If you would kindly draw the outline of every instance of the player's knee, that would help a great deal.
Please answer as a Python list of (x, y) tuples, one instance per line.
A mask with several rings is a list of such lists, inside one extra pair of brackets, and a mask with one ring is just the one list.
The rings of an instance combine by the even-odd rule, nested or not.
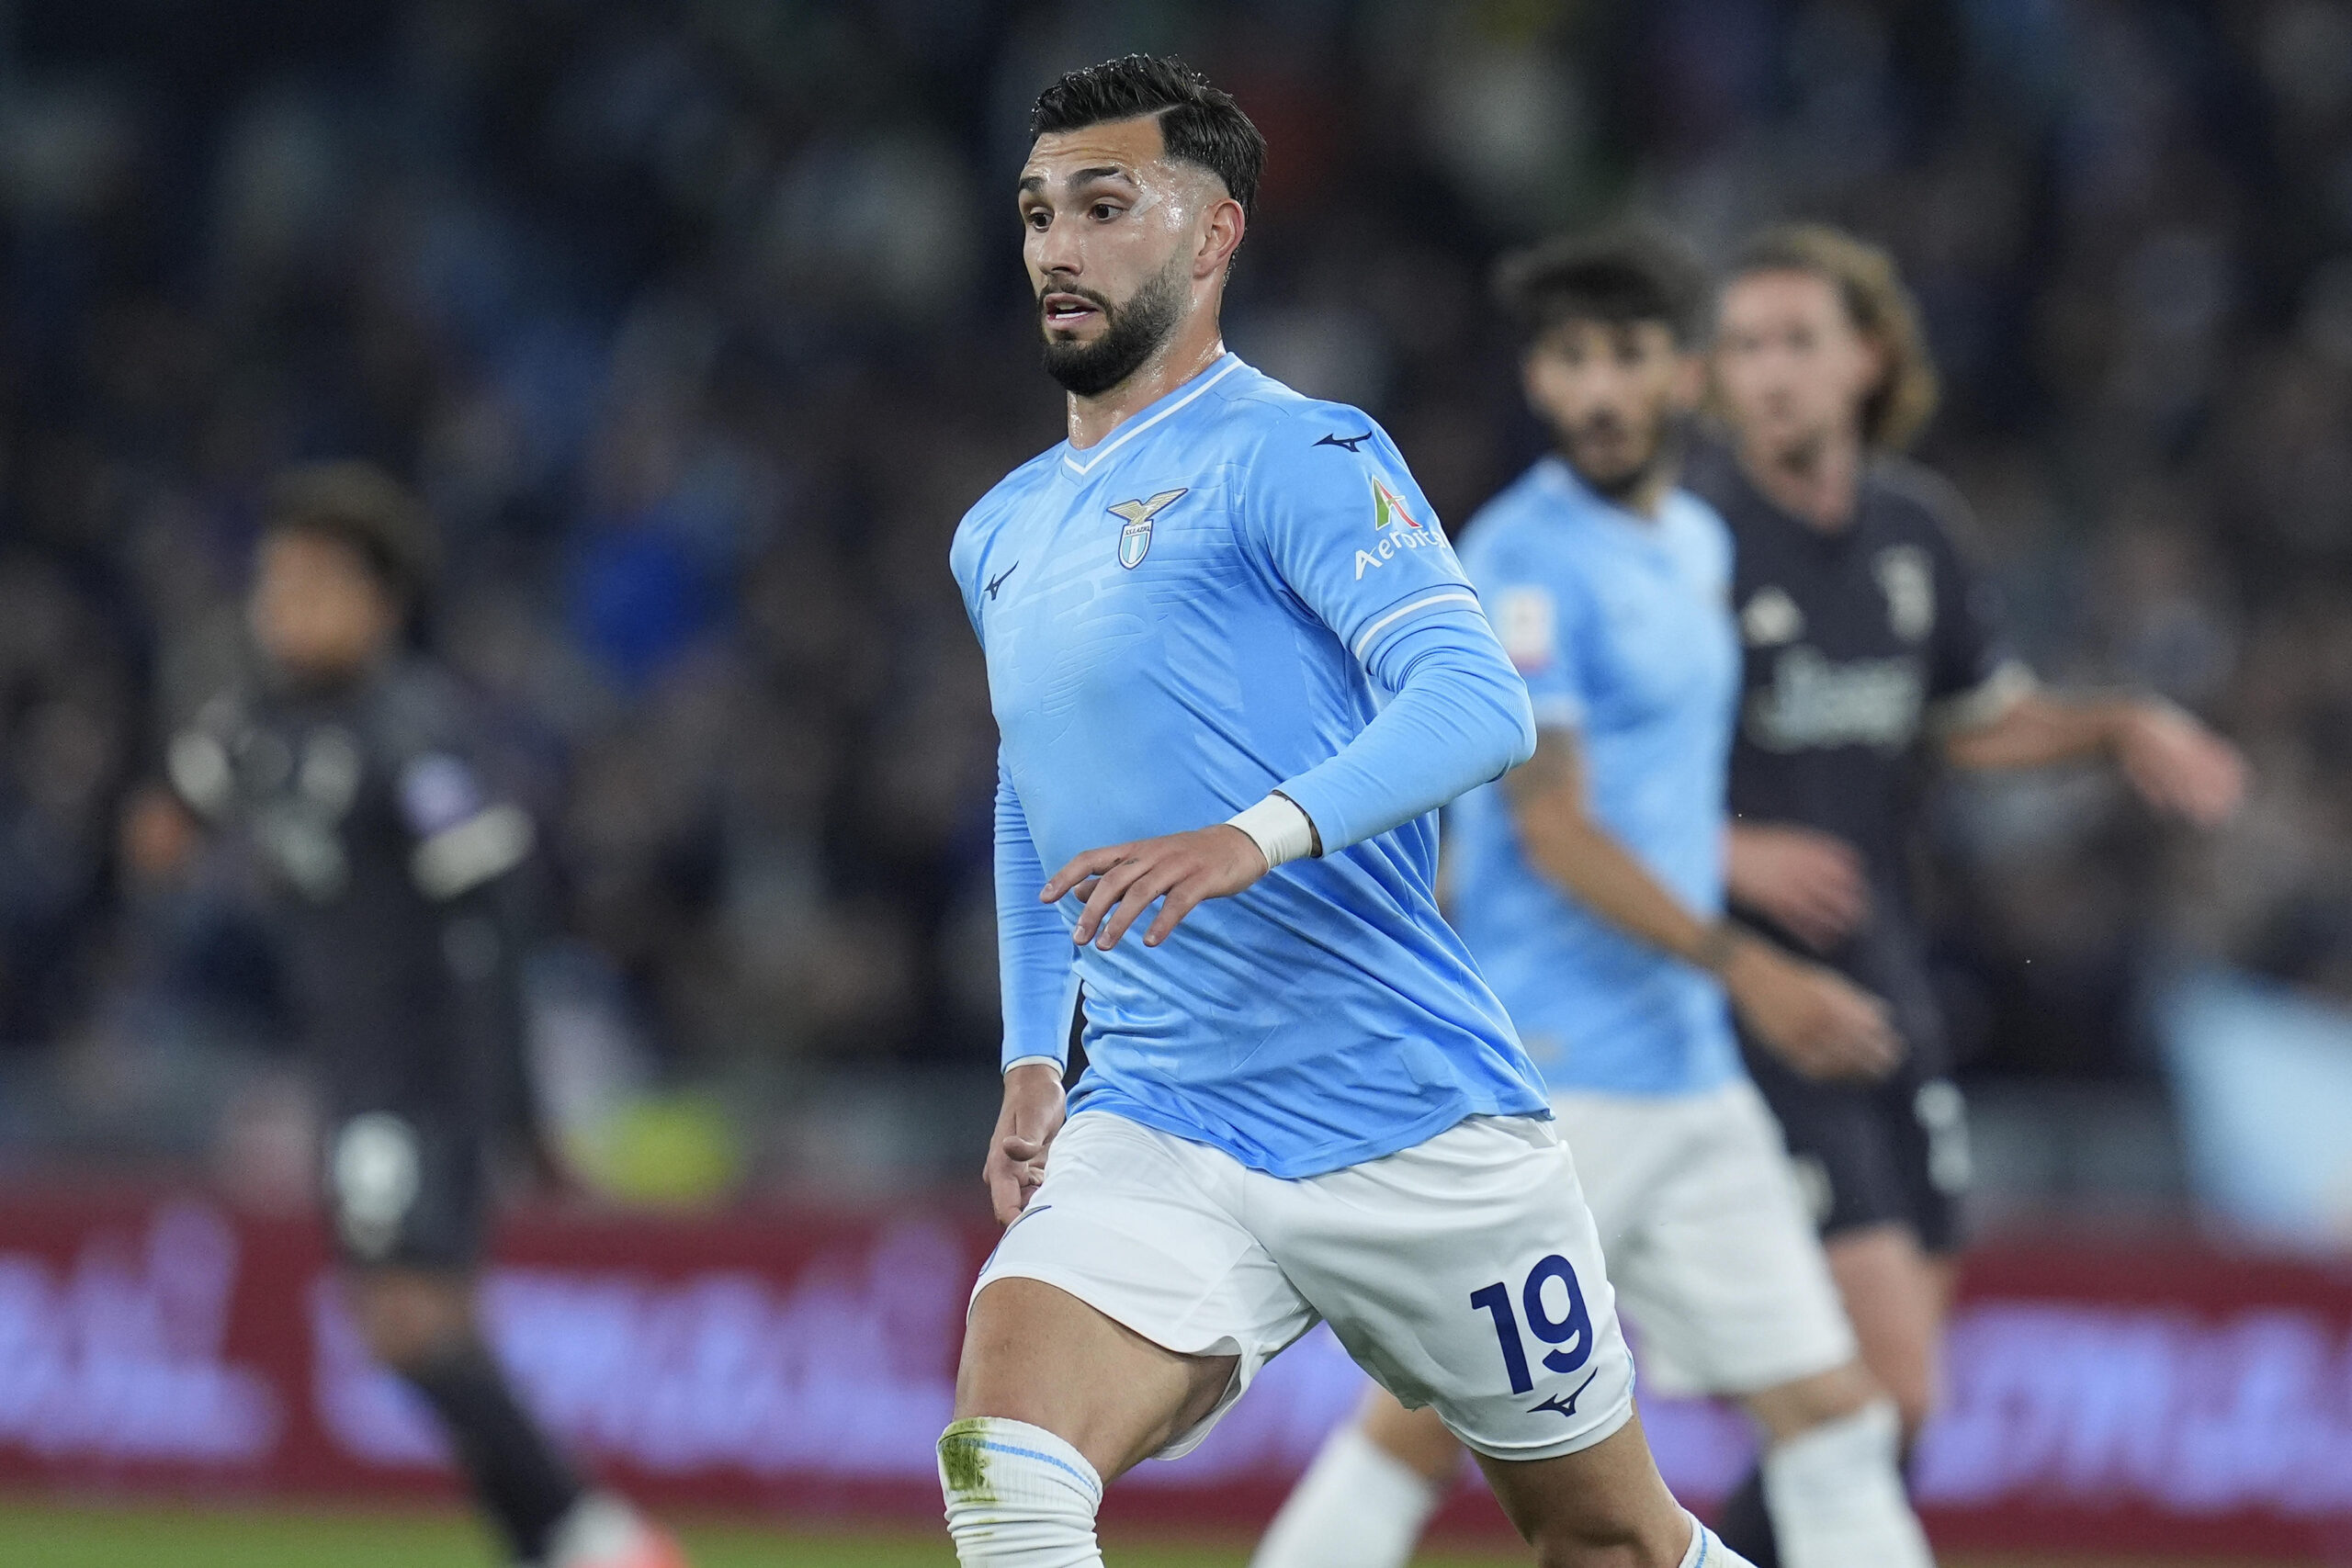
[(1432, 1486), (1449, 1485), (1463, 1467), (1463, 1447), (1431, 1406), (1408, 1412), (1384, 1390), (1375, 1390), (1367, 1398), (1358, 1422), (1363, 1436), (1387, 1457)]
[(1045, 1428), (1003, 1417), (981, 1416), (956, 1420), (944, 1431), (936, 1449), (948, 1526), (961, 1563), (1002, 1568), (1082, 1568), (1101, 1562), (1093, 1533), (1103, 1484), (1094, 1468), (1074, 1447)]
[(1680, 1561), (1689, 1538), (1682, 1510), (1659, 1488), (1598, 1485), (1584, 1490), (1571, 1506), (1547, 1509), (1536, 1519), (1521, 1515), (1520, 1526), (1542, 1568), (1672, 1568)]
[(1839, 1367), (1785, 1383), (1747, 1397), (1743, 1403), (1765, 1429), (1770, 1442), (1783, 1441), (1834, 1422), (1846, 1419), (1890, 1397), (1867, 1367), (1858, 1359)]
[(1550, 1522), (1533, 1531), (1529, 1539), (1539, 1568), (1672, 1568), (1679, 1554), (1661, 1556), (1659, 1543), (1650, 1539), (1632, 1515), (1617, 1520), (1603, 1514), (1588, 1514), (1570, 1521)]
[(464, 1281), (411, 1270), (387, 1269), (361, 1273), (350, 1282), (350, 1298), (361, 1338), (373, 1358), (388, 1367), (403, 1371), (424, 1365), (455, 1346), (471, 1341), (475, 1332), (470, 1294)]

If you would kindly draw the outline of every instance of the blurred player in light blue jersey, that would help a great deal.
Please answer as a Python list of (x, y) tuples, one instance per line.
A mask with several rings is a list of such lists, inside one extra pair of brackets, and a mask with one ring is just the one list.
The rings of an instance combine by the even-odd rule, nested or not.
[[(1146, 1458), (1187, 1452), (1279, 1350), (1324, 1319), (1364, 1368), (1407, 1405), (1429, 1407), (1477, 1454), (1543, 1563), (1652, 1568), (1735, 1562), (1663, 1487), (1633, 1413), (1632, 1373), (1595, 1234), (1534, 1066), (1433, 897), (1437, 807), (1525, 760), (1535, 742), (1527, 696), (1428, 505), (1387, 436), (1360, 411), (1302, 398), (1226, 352), (1216, 324), (1225, 280), (1254, 197), (1265, 144), (1232, 100), (1176, 62), (1132, 57), (1067, 75), (1040, 97), (1017, 197), (1048, 369), (1068, 391), (1068, 439), (1007, 477), (962, 522), (951, 562), (985, 653), (1002, 745), (996, 820), (1006, 1087), (985, 1177), (1006, 1235), (976, 1284), (952, 1424), (938, 1448), (949, 1529), (963, 1563), (1047, 1568), (1100, 1563), (1093, 1522), (1103, 1483)], [(1065, 1105), (1063, 1073), (1073, 1026), (1082, 1028), (1091, 1066)]]
[[(1775, 1124), (1743, 1069), (1725, 999), (1801, 1070), (1826, 1076), (1877, 1076), (1897, 1059), (1883, 1007), (1833, 973), (1738, 933), (1723, 921), (1725, 789), (1741, 654), (1728, 601), (1731, 540), (1719, 516), (1676, 484), (1679, 429), (1700, 398), (1706, 275), (1664, 235), (1628, 231), (1556, 243), (1507, 262), (1499, 290), (1527, 333), (1525, 390), (1558, 446), (1475, 519), (1464, 562), (1510, 656), (1529, 683), (1540, 741), (1529, 764), (1460, 800), (1453, 817), (1456, 922), (1543, 1068), (1647, 1372), (1668, 1388), (1737, 1398), (1763, 1430), (1768, 1497), (1788, 1568), (1919, 1568), (1930, 1560), (1900, 1481), (1895, 1409), (1863, 1369)], [(1458, 1445), (1443, 1427), (1376, 1393), (1356, 1424), (1333, 1437), (1267, 1537), (1255, 1568), (1397, 1568), (1461, 1467)]]

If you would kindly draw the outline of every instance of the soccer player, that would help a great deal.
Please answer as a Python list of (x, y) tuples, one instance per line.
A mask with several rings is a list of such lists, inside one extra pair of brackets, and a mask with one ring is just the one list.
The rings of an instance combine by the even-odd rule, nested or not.
[[(1724, 513), (1737, 545), (1733, 594), (1747, 653), (1729, 796), (1736, 818), (1728, 873), (1732, 904), (1791, 950), (1816, 954), (1890, 1001), (1905, 1050), (1901, 1070), (1871, 1086), (1810, 1079), (1747, 1040), (1747, 1062), (1813, 1189), (1831, 1265), (1870, 1367), (1898, 1401), (1907, 1438), (1931, 1411), (1956, 1232), (1955, 1200), (1969, 1177), (1965, 1126), (1907, 896), (1905, 862), (1921, 762), (1997, 769), (2109, 759), (2152, 807), (2208, 825), (2229, 814), (2244, 790), (2243, 762), (2232, 748), (2171, 705), (2130, 698), (2066, 701), (2037, 691), (2030, 672), (2004, 652), (1983, 591), (1957, 545), (1964, 509), (1951, 487), (1898, 455), (1932, 411), (1936, 384), (1908, 296), (1885, 254), (1830, 229), (1801, 225), (1761, 233), (1736, 257), (1722, 294), (1713, 369), (1733, 446), (1693, 465), (1693, 486)], [(1753, 1477), (1724, 1517), (1756, 1552), (1770, 1552)]]
[(280, 899), (289, 988), (330, 1115), (324, 1181), (355, 1316), (370, 1351), (421, 1393), (440, 1419), (459, 1465), (519, 1563), (556, 1568), (682, 1568), (675, 1544), (616, 1498), (589, 1491), (516, 1400), (477, 1325), (473, 1289), (487, 1210), (488, 1145), (518, 1061), (514, 876), (534, 850), (534, 818), (494, 788), (481, 769), (477, 720), (454, 681), (408, 642), (434, 578), (432, 522), (402, 487), (371, 466), (349, 461), (300, 468), (282, 477), (268, 502), (247, 614), (262, 678), (213, 699), (168, 747), (169, 778), (186, 808), (247, 842)]
[[(1271, 1357), (1324, 1319), (1363, 1366), (1409, 1406), (1432, 1405), (1476, 1453), (1544, 1564), (1714, 1565), (1734, 1561), (1665, 1489), (1632, 1409), (1631, 1369), (1593, 1229), (1531, 1063), (1434, 900), (1435, 808), (1523, 760), (1534, 744), (1527, 697), (1394, 445), (1363, 413), (1298, 396), (1225, 351), (1218, 308), (1258, 186), (1265, 143), (1231, 98), (1175, 62), (1132, 56), (1068, 74), (1040, 96), (1016, 196), (1048, 370), (1068, 391), (1068, 438), (1000, 482), (962, 521), (951, 563), (984, 650), (1001, 745), (996, 841), (1005, 1036), (1003, 1103), (984, 1174), (1005, 1234), (975, 1285), (952, 1422), (937, 1445), (948, 1527), (963, 1564), (1038, 1568), (1100, 1563), (1094, 1522), (1104, 1483), (1148, 1457), (1189, 1451)], [(1066, 1102), (1064, 1053), (1080, 1017), (1091, 1066)]]
[[(1767, 1495), (1797, 1568), (1890, 1568), (1930, 1561), (1898, 1472), (1896, 1410), (1863, 1369), (1775, 1126), (1743, 1071), (1725, 999), (1802, 1076), (1867, 1079), (1892, 1067), (1896, 1047), (1879, 1003), (1832, 972), (1743, 934), (1722, 919), (1725, 774), (1741, 660), (1728, 602), (1731, 540), (1714, 512), (1676, 486), (1681, 433), (1702, 393), (1709, 279), (1700, 264), (1664, 236), (1636, 230), (1566, 240), (1506, 261), (1498, 292), (1524, 332), (1523, 388), (1557, 446), (1473, 520), (1464, 565), (1532, 694), (1540, 739), (1533, 758), (1499, 783), (1464, 796), (1453, 812), (1453, 919), (1544, 1070), (1648, 1374), (1663, 1386), (1736, 1398), (1767, 1436)], [(1460, 1470), (1459, 1449), (1441, 1427), (1375, 1393), (1356, 1425), (1336, 1432), (1270, 1531), (1254, 1568), (1398, 1568)]]

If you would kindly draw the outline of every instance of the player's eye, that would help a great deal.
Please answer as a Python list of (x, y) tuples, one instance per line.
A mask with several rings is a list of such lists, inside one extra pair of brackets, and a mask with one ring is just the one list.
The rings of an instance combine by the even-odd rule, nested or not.
[(1091, 209), (1091, 215), (1097, 221), (1107, 221), (1118, 215), (1120, 209), (1115, 204), (1108, 202), (1096, 202)]

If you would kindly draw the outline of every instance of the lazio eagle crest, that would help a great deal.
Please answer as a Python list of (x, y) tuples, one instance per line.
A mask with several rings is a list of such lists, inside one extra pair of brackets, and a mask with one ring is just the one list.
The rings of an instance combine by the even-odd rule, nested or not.
[(1188, 489), (1178, 489), (1155, 494), (1147, 499), (1125, 501), (1106, 509), (1125, 522), (1119, 539), (1118, 557), (1122, 568), (1133, 570), (1144, 560), (1150, 547), (1154, 516), (1188, 492)]

